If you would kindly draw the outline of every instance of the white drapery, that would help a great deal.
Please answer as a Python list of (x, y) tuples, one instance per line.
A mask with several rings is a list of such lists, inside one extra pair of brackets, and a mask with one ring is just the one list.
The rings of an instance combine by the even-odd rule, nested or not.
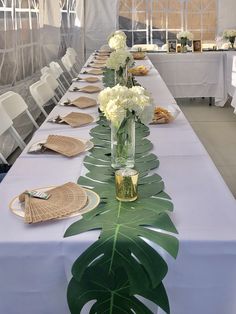
[[(10, 90), (12, 90), (20, 94), (24, 99), (28, 105), (30, 111), (35, 118), (40, 114), (40, 112), (29, 92), (29, 86), (39, 79), (40, 75), (40, 69), (53, 60), (59, 59), (66, 51), (67, 47), (72, 47), (76, 49), (82, 62), (84, 50), (83, 45), (83, 23), (80, 22), (81, 16), (76, 17), (76, 7), (85, 0), (0, 0), (0, 95)], [(24, 114), (14, 120), (14, 125), (20, 135), (25, 139), (32, 130), (32, 124)], [(0, 137), (0, 152), (7, 158), (16, 147), (15, 140), (7, 133)]]
[(34, 74), (43, 66), (60, 57), (65, 53), (67, 47), (75, 47), (83, 60), (83, 37), (82, 24), (78, 22), (78, 18), (76, 18), (76, 9), (81, 0), (0, 0), (0, 86), (9, 84), (14, 85), (19, 81)]

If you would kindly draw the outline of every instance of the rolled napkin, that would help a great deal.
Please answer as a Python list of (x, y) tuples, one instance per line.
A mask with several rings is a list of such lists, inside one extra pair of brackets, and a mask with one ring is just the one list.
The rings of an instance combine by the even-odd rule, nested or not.
[(27, 193), (22, 193), (19, 197), (19, 201), (25, 204), (25, 223), (34, 223), (46, 221), (63, 217), (70, 215), (79, 211), (86, 206), (88, 200), (86, 191), (81, 187), (77, 184), (70, 182), (57, 187), (45, 192), (50, 194), (50, 198), (46, 200), (37, 198), (31, 196)]

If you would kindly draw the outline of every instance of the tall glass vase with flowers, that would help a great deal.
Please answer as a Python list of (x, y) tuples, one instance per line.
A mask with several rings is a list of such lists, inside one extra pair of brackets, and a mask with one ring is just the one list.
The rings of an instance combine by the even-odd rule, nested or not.
[(135, 86), (131, 88), (127, 88), (126, 86), (122, 86), (118, 84), (112, 88), (107, 88), (100, 92), (98, 99), (100, 105), (100, 109), (108, 120), (110, 120), (111, 126), (111, 155), (112, 159), (111, 166), (116, 169), (123, 167), (127, 167), (131, 168), (134, 167), (135, 161), (135, 120), (139, 120), (145, 124), (149, 123), (151, 121), (153, 113), (152, 100), (144, 88), (139, 86)]
[(187, 47), (188, 41), (193, 40), (193, 34), (191, 32), (187, 31), (182, 31), (177, 34), (177, 38), (180, 42), (181, 46), (181, 52), (187, 52)]
[[(129, 68), (134, 64), (134, 60), (132, 54), (125, 50), (120, 49), (122, 50), (113, 51), (110, 56), (106, 62), (106, 69), (104, 73), (104, 75), (103, 82), (106, 87), (112, 87), (118, 84), (123, 86), (127, 86), (128, 78), (128, 68)], [(110, 72), (110, 75), (106, 75), (109, 74)]]
[(236, 30), (234, 29), (228, 29), (230, 30), (225, 30), (223, 34), (223, 37), (226, 39), (228, 39), (231, 45), (230, 49), (234, 50), (234, 46), (236, 35)]

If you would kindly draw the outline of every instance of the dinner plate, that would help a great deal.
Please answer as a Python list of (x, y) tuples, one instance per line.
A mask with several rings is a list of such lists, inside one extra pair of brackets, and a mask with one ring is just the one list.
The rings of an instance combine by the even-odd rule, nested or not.
[[(47, 139), (44, 138), (44, 139), (36, 141), (36, 142), (32, 144), (28, 150), (28, 153), (35, 154), (41, 153), (41, 146), (46, 143)], [(82, 139), (78, 137), (74, 137), (74, 138), (79, 140), (85, 144), (85, 150), (83, 151), (88, 151), (93, 148), (94, 144), (89, 140), (85, 139)], [(58, 154), (55, 152), (50, 150), (46, 150), (43, 154)]]
[[(85, 191), (87, 195), (88, 200), (86, 206), (81, 209), (77, 212), (71, 214), (67, 216), (60, 217), (55, 219), (58, 220), (74, 217), (88, 212), (96, 208), (100, 201), (100, 198), (98, 194), (91, 190), (86, 188), (83, 188)], [(16, 215), (20, 217), (24, 218), (25, 215), (24, 210), (24, 203), (23, 203), (19, 201), (19, 195), (17, 195), (17, 196), (13, 198), (9, 205), (10, 210)], [(35, 190), (41, 192), (49, 191), (49, 190), (54, 188), (57, 186), (49, 186), (51, 187), (46, 187), (34, 189)]]

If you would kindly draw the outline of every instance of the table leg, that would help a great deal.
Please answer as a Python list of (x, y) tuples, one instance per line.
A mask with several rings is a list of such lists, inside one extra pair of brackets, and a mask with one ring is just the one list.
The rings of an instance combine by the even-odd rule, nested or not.
[(215, 101), (215, 98), (213, 97), (209, 97), (209, 106), (210, 106), (214, 105)]

